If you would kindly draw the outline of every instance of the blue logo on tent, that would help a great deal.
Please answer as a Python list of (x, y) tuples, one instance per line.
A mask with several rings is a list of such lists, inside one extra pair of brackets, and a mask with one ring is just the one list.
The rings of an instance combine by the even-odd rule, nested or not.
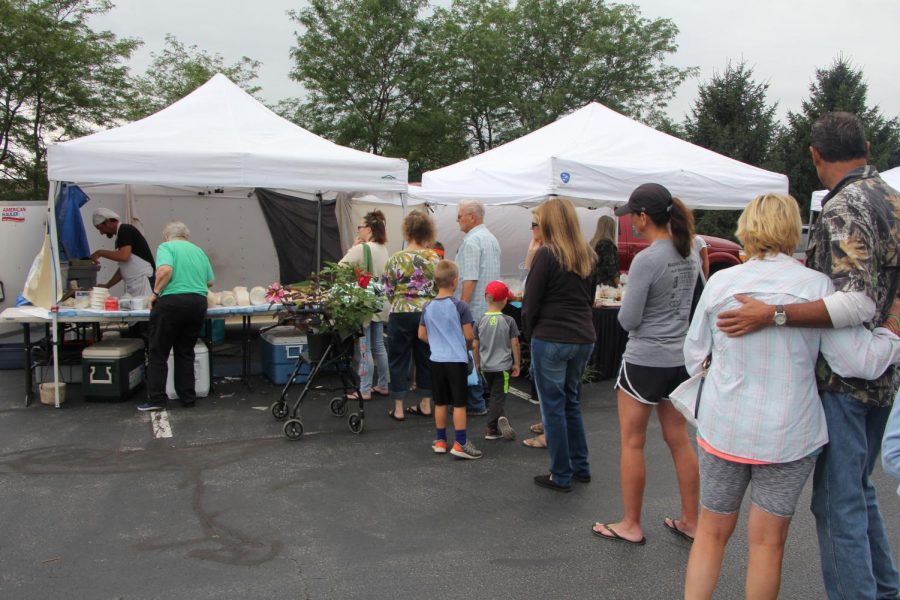
[(395, 179), (397, 178), (392, 175), (388, 174), (381, 177), (381, 179), (386, 180), (397, 180)]
[(563, 183), (566, 184), (569, 182), (570, 178), (570, 173), (566, 172), (560, 172), (560, 177)]

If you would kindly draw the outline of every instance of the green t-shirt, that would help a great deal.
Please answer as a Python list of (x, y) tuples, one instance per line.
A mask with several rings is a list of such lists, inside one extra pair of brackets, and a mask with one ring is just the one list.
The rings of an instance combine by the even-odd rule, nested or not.
[(214, 274), (208, 258), (202, 249), (187, 240), (174, 240), (165, 242), (158, 247), (156, 263), (158, 267), (165, 265), (172, 267), (172, 277), (160, 295), (164, 296), (174, 294), (193, 293), (206, 296), (208, 292), (208, 283), (214, 280)]

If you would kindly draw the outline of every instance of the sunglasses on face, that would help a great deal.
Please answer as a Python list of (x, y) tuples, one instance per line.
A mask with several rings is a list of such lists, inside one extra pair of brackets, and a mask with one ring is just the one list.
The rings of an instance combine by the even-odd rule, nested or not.
[(539, 227), (538, 223), (534, 222), (531, 223), (531, 228), (534, 229)]

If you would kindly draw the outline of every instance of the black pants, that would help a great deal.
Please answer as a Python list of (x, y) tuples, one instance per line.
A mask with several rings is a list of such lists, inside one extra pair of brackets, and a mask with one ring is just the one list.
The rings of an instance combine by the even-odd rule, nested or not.
[(501, 371), (499, 372), (482, 372), (486, 387), (490, 394), (490, 403), (487, 418), (489, 428), (496, 428), (499, 417), (505, 416), (505, 402), (508, 394), (509, 384), (509, 371)]
[(184, 402), (191, 402), (195, 400), (194, 348), (206, 315), (207, 297), (196, 294), (171, 294), (159, 298), (153, 306), (150, 318), (148, 380), (148, 390), (150, 401), (163, 401), (167, 400), (166, 387), (168, 373), (167, 362), (171, 350), (174, 355), (174, 387), (179, 398)]

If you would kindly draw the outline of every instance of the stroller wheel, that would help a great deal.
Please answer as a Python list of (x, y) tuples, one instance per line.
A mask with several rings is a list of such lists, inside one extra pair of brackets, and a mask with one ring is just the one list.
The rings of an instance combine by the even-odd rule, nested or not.
[(302, 422), (298, 419), (290, 419), (284, 423), (283, 429), (284, 433), (287, 438), (295, 441), (300, 439), (303, 433), (303, 427)]
[(345, 398), (341, 397), (337, 397), (331, 400), (330, 409), (333, 415), (337, 417), (341, 417), (347, 414), (347, 402)]
[(363, 432), (364, 428), (364, 419), (356, 413), (352, 413), (348, 419), (348, 425), (351, 432), (355, 434), (359, 434)]
[(280, 400), (272, 404), (270, 408), (272, 414), (275, 419), (280, 421), (285, 419), (288, 414), (287, 404)]

